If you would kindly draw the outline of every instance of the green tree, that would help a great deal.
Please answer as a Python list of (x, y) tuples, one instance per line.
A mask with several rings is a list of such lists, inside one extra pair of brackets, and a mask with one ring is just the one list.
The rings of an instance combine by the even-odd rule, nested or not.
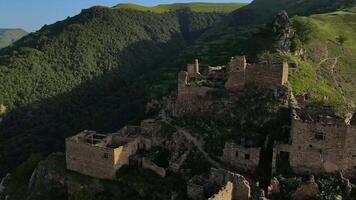
[(95, 197), (95, 193), (91, 190), (88, 189), (88, 188), (84, 188), (74, 194), (73, 198), (70, 199), (72, 200), (96, 200)]
[(0, 104), (0, 117), (4, 115), (6, 112), (7, 108), (2, 104)]

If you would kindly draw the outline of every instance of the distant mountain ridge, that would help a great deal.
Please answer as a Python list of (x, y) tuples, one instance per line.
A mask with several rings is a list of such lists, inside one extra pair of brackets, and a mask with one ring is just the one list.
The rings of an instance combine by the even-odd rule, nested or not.
[(25, 30), (21, 29), (4, 29), (0, 28), (0, 49), (5, 47), (11, 44), (24, 36), (28, 34)]
[(113, 7), (113, 8), (120, 9), (131, 9), (143, 11), (147, 11), (160, 13), (181, 9), (190, 9), (195, 12), (214, 12), (225, 13), (229, 13), (246, 5), (249, 5), (246, 3), (208, 3), (197, 2), (193, 3), (184, 3), (166, 4), (162, 4), (155, 6), (149, 7), (136, 4), (127, 3), (119, 4)]

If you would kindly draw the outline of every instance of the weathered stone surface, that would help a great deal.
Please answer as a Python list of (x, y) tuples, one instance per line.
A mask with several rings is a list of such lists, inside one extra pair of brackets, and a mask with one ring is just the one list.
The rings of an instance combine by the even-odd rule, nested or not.
[(277, 178), (275, 177), (273, 177), (270, 184), (271, 188), (271, 192), (274, 193), (279, 193), (280, 191), (280, 184)]
[(290, 154), (289, 158), (290, 164), (293, 170), (298, 173), (307, 174), (314, 173), (312, 174), (327, 173), (336, 173), (341, 170), (345, 173), (345, 176), (352, 176), (356, 174), (355, 165), (356, 167), (356, 146), (354, 137), (356, 133), (356, 127), (351, 125), (341, 124), (336, 121), (333, 124), (333, 120), (323, 121), (306, 121), (297, 117), (293, 117), (291, 125), (291, 144), (288, 152)]
[(233, 195), (232, 199), (235, 200), (246, 200), (250, 199), (251, 195), (251, 189), (247, 180), (242, 176), (238, 174), (222, 169), (216, 169), (212, 168), (210, 172), (210, 175), (209, 180), (216, 183), (221, 186), (225, 185), (230, 180), (233, 184)]
[(296, 191), (292, 194), (292, 199), (295, 200), (303, 200), (310, 199), (316, 197), (319, 193), (319, 189), (317, 184), (316, 184), (313, 176), (311, 176), (310, 180), (306, 183), (305, 183), (298, 187)]
[(229, 181), (228, 181), (226, 185), (215, 195), (212, 197), (208, 199), (211, 200), (232, 200), (233, 198), (232, 199), (233, 189), (233, 183)]
[(278, 64), (273, 64), (251, 63), (247, 63), (245, 57), (235, 57), (230, 61), (229, 66), (227, 71), (228, 75), (228, 79), (225, 85), (226, 89), (232, 92), (236, 92), (241, 91), (246, 87), (244, 86), (251, 84), (260, 86), (264, 87), (268, 87), (284, 85), (288, 82), (288, 63)]
[(91, 131), (85, 131), (74, 136), (66, 139), (66, 159), (67, 169), (97, 178), (106, 179), (116, 179), (116, 171), (124, 165), (129, 165), (129, 157), (135, 154), (140, 149), (147, 149), (151, 147), (150, 141), (137, 134), (137, 127), (124, 127), (120, 133), (108, 135), (101, 135)]
[(292, 36), (293, 38), (294, 33), (290, 26), (289, 17), (287, 11), (283, 11), (276, 15), (273, 24), (273, 29), (275, 37), (274, 40), (275, 40), (275, 44), (274, 45), (276, 49), (286, 52), (290, 52), (291, 42)]
[(222, 156), (223, 161), (238, 169), (240, 169), (249, 172), (254, 172), (258, 166), (260, 158), (260, 152), (261, 148), (246, 148), (242, 146), (237, 145), (233, 143), (226, 143), (224, 148), (223, 151), (223, 158)]

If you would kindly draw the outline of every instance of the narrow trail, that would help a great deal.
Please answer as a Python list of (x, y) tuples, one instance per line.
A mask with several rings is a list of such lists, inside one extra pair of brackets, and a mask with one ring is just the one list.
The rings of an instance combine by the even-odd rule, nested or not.
[(173, 120), (167, 116), (167, 113), (163, 110), (159, 113), (160, 119), (161, 117), (163, 121), (172, 126), (175, 128), (176, 128), (177, 132), (181, 133), (186, 139), (192, 143), (205, 158), (210, 164), (217, 168), (226, 168), (212, 158), (211, 157), (204, 149), (204, 145), (202, 141), (199, 140), (190, 133), (190, 132), (183, 128), (178, 126), (171, 123)]
[(193, 143), (196, 148), (201, 152), (208, 162), (214, 166), (215, 167), (220, 168), (224, 168), (221, 164), (212, 159), (209, 155), (204, 149), (203, 147), (203, 143), (201, 142), (193, 136), (186, 130), (180, 127), (175, 126), (176, 129), (177, 127), (178, 132), (183, 134), (186, 138), (187, 139), (192, 143)]
[[(336, 86), (340, 87), (340, 83), (337, 79), (337, 75), (335, 72), (335, 68), (336, 68), (340, 58), (341, 58), (341, 56), (333, 57), (329, 57), (328, 40), (325, 45), (325, 53), (324, 58), (320, 60), (321, 61), (317, 64), (316, 73), (315, 81), (316, 83), (321, 79), (319, 78), (323, 77), (322, 73), (326, 73), (330, 74)], [(344, 93), (340, 90), (339, 92), (341, 93), (341, 97), (346, 104), (347, 100)], [(325, 63), (333, 60), (333, 63), (325, 68), (324, 69), (322, 65)], [(315, 88), (317, 84), (316, 84), (311, 88), (309, 88), (309, 91), (314, 89)]]

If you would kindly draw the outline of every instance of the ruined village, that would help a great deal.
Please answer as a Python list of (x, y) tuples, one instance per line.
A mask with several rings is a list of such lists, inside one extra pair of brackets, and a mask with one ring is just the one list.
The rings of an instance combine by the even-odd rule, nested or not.
[[(279, 180), (274, 176), (278, 170), (277, 160), (283, 160), (287, 162), (294, 173), (309, 176), (309, 180), (299, 187), (293, 194), (293, 199), (306, 199), (314, 197), (320, 192), (314, 180), (314, 175), (320, 175), (333, 174), (341, 177), (346, 189), (351, 187), (348, 178), (356, 176), (356, 121), (351, 113), (343, 118), (337, 116), (329, 106), (310, 107), (306, 102), (308, 95), (295, 95), (288, 87), (288, 73), (291, 68), (288, 63), (271, 64), (267, 63), (248, 63), (244, 56), (237, 56), (224, 66), (208, 67), (202, 72), (199, 65), (199, 61), (195, 60), (193, 64), (188, 64), (186, 71), (179, 72), (178, 77), (177, 94), (167, 98), (161, 103), (152, 103), (147, 106), (154, 107), (160, 105), (160, 110), (157, 117), (142, 121), (140, 125), (133, 126), (127, 125), (116, 133), (102, 134), (86, 130), (66, 139), (66, 165), (68, 170), (100, 179), (106, 179), (115, 180), (117, 171), (124, 166), (132, 168), (142, 168), (151, 170), (161, 177), (165, 177), (167, 173), (185, 174), (189, 170), (182, 167), (189, 156), (189, 152), (196, 148), (211, 165), (210, 173), (198, 175), (187, 180), (187, 196), (194, 200), (212, 199), (217, 200), (232, 200), (267, 199), (268, 195), (278, 193), (280, 189)], [(282, 87), (288, 91), (284, 94), (282, 107), (288, 110), (290, 124), (288, 142), (274, 142), (270, 157), (267, 162), (271, 169), (270, 183), (267, 188), (260, 186), (258, 180), (250, 177), (261, 164), (263, 146), (243, 141), (239, 143), (232, 141), (226, 141), (222, 152), (222, 156), (214, 158), (205, 151), (204, 140), (185, 128), (174, 123), (174, 119), (192, 115), (204, 115), (204, 113), (226, 113), (227, 116), (234, 105), (233, 99), (244, 93), (246, 88), (252, 86), (271, 91), (277, 96)], [(168, 167), (159, 166), (144, 153), (156, 147), (160, 147), (172, 152)], [(212, 96), (220, 91), (226, 92), (227, 96), (217, 99)], [(167, 139), (167, 125), (175, 130), (170, 130), (171, 137)]]

